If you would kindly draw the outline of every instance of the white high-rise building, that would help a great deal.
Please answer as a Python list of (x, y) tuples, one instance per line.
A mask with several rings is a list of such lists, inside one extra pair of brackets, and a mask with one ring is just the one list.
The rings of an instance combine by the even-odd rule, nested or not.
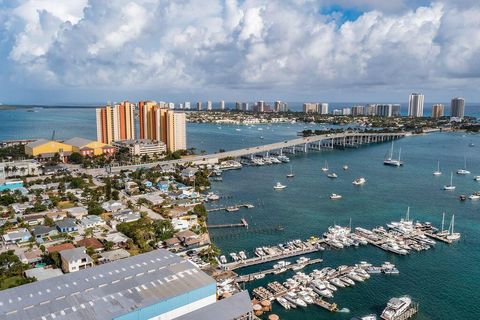
[(184, 101), (184, 108), (188, 110), (190, 109), (190, 102), (186, 101), (185, 103)]
[(206, 110), (211, 111), (212, 109), (212, 101), (207, 101), (207, 103)]
[(423, 117), (424, 99), (424, 95), (421, 93), (411, 93), (409, 97), (408, 116), (411, 117)]
[(320, 103), (318, 106), (318, 112), (323, 115), (328, 114), (329, 112), (329, 107), (328, 103)]
[(175, 104), (173, 102), (169, 102), (168, 104), (168, 108), (172, 110), (175, 109)]
[(225, 110), (225, 102), (226, 101), (222, 100), (220, 102), (220, 110)]

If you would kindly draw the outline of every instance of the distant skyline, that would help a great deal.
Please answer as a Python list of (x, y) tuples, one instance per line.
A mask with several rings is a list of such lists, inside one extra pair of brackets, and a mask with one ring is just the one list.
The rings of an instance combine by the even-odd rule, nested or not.
[(466, 104), (480, 102), (480, 2), (473, 0), (416, 1), (412, 0), (307, 0), (303, 1), (231, 0), (198, 1), (194, 0), (103, 1), (85, 0), (58, 1), (50, 0), (0, 0), (0, 102), (6, 104), (97, 104), (108, 101), (158, 99), (169, 101), (196, 101), (277, 100), (290, 101), (389, 102), (406, 103), (411, 92), (423, 92), (426, 103), (448, 102), (455, 96), (465, 97)]

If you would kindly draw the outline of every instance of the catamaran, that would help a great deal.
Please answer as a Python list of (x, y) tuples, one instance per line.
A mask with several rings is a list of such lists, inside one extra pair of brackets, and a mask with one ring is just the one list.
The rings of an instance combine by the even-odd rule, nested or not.
[(399, 150), (399, 154), (398, 159), (394, 159), (393, 156), (393, 149), (394, 145), (393, 140), (391, 146), (391, 147), (389, 155), (384, 160), (384, 165), (390, 166), (394, 166), (398, 167), (403, 165), (403, 163), (401, 160), (401, 147)]
[(461, 169), (459, 169), (457, 170), (457, 174), (461, 175), (465, 175), (470, 174), (470, 171), (467, 170), (466, 161), (466, 156), (464, 159), (464, 167)]
[(285, 176), (288, 178), (293, 178), (294, 176), (293, 170), (291, 164), (290, 167), (290, 173), (289, 173)]
[(439, 161), (437, 161), (437, 170), (433, 172), (434, 177), (435, 176), (438, 176), (442, 174), (441, 170), (440, 172)]
[(451, 174), (450, 184), (449, 185), (445, 185), (443, 188), (444, 190), (449, 191), (455, 190), (456, 187), (453, 184), (453, 171)]
[(324, 172), (328, 171), (329, 170), (328, 166), (328, 163), (325, 159), (325, 163), (324, 168), (323, 166), (321, 170)]

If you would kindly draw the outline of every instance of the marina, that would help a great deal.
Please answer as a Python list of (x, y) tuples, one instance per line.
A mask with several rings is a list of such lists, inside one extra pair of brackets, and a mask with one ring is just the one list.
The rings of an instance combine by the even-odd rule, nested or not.
[(207, 213), (222, 211), (233, 212), (237, 211), (241, 208), (245, 208), (250, 209), (255, 207), (253, 204), (249, 203), (239, 203), (241, 204), (226, 205), (218, 206), (214, 206), (207, 208)]

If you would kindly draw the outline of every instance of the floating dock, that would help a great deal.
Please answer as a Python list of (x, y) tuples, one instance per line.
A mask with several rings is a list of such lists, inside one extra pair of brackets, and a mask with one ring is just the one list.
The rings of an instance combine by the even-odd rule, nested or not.
[(440, 236), (440, 235), (428, 232), (425, 232), (424, 234), (429, 237), (433, 239), (441, 241), (446, 243), (450, 244), (454, 241), (448, 239), (445, 237)]
[(332, 312), (336, 312), (338, 311), (338, 307), (336, 303), (330, 303), (322, 299), (316, 299), (315, 302), (316, 305), (321, 307), (327, 310)]
[[(244, 282), (248, 282), (256, 280), (258, 276), (272, 274), (279, 270), (280, 269), (271, 268), (273, 269), (269, 269), (245, 275), (241, 275), (234, 280), (238, 283)], [(305, 266), (314, 264), (319, 263), (323, 261), (322, 259), (313, 259), (301, 264), (291, 264), (287, 266), (283, 267), (288, 270), (301, 265)]]
[(248, 222), (245, 220), (247, 219), (242, 218), (240, 222), (241, 223), (233, 224), (226, 224), (210, 225), (206, 226), (210, 229), (215, 228), (233, 228), (244, 227), (248, 229)]
[(225, 211), (229, 212), (233, 212), (237, 211), (241, 208), (248, 208), (246, 209), (254, 208), (254, 205), (250, 203), (243, 203), (239, 204), (229, 205), (224, 205), (224, 206), (208, 208), (206, 211), (210, 213), (211, 212)]

